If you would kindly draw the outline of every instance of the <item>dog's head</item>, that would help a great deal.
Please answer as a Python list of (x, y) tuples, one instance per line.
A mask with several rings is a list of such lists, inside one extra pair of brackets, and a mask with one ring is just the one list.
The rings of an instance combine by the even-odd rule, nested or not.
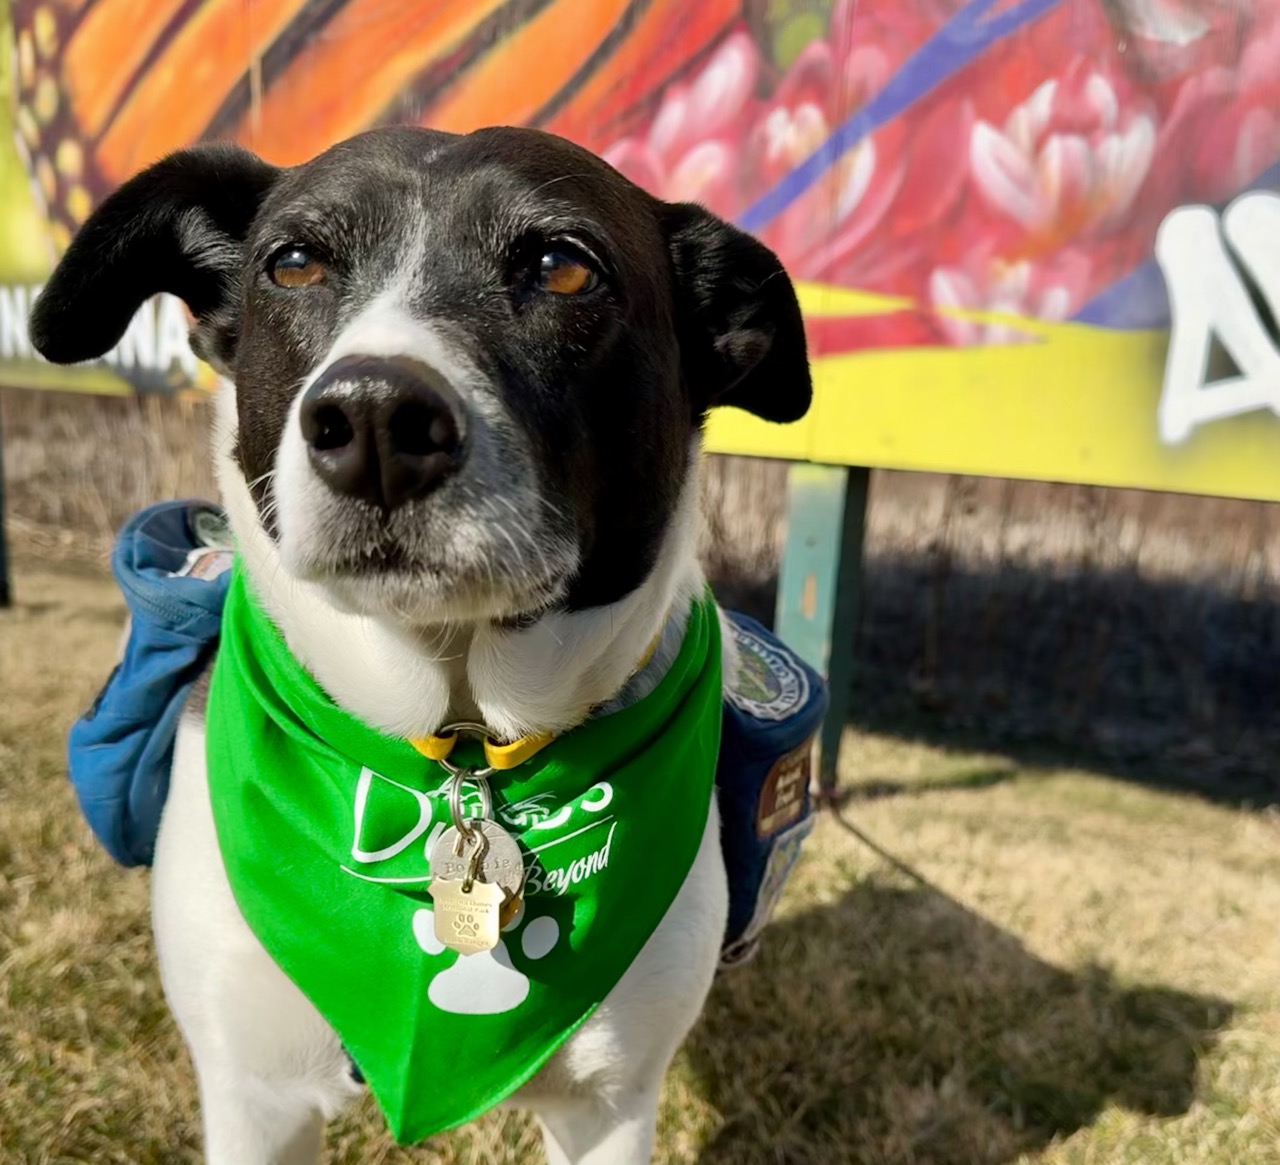
[(239, 148), (207, 145), (172, 155), (123, 185), (85, 224), (38, 299), (31, 328), (36, 347), (52, 361), (72, 362), (100, 356), (118, 342), (140, 302), (161, 290), (181, 296), (194, 316), (193, 348), (235, 383), (234, 464), (251, 490), (258, 524), (276, 542), (284, 570), (323, 586), (340, 607), (419, 620), (513, 619), (558, 605), (573, 611), (612, 602), (635, 589), (651, 569), (689, 473), (690, 455), (708, 408), (730, 404), (777, 422), (801, 417), (811, 396), (801, 318), (790, 281), (770, 250), (697, 206), (658, 202), (587, 151), (538, 131), (501, 128), (460, 136), (409, 129), (376, 130), (340, 144), (306, 165), (278, 170)]

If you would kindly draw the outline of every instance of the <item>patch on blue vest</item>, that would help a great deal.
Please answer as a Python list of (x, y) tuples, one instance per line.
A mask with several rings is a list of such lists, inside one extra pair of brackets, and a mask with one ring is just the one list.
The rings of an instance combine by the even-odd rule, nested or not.
[[(218, 508), (203, 502), (173, 502), (156, 505), (135, 516), (120, 532), (111, 563), (130, 610), (130, 627), (122, 658), (89, 712), (72, 727), (69, 742), (70, 776), (86, 819), (111, 856), (126, 866), (150, 865), (168, 787), (178, 722), (192, 687), (214, 656), (229, 578), (224, 519)], [(755, 620), (728, 612), (739, 663), (735, 675), (727, 677), (717, 785), (731, 901), (722, 962), (737, 964), (752, 955), (813, 822), (810, 784), (813, 743), (828, 703), (825, 681)]]
[(729, 913), (722, 964), (741, 963), (755, 952), (762, 930), (770, 918), (814, 820), (810, 789), (815, 738), (829, 702), (825, 681), (760, 624), (739, 612), (728, 612), (738, 657), (737, 673), (727, 677), (717, 783), (722, 824), (722, 847), (730, 889)]

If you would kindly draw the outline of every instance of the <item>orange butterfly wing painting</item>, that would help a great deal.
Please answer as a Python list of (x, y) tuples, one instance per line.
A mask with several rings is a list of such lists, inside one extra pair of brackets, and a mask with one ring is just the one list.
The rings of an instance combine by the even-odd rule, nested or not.
[(384, 124), (417, 123), (460, 132), (491, 124), (543, 125), (599, 149), (656, 88), (686, 69), (741, 12), (735, 0), (490, 0), (108, 0), (17, 0), (13, 3), (15, 135), (46, 215), (57, 252), (105, 193), (173, 149), (205, 139), (237, 140), (278, 164), (296, 164), (360, 130)]

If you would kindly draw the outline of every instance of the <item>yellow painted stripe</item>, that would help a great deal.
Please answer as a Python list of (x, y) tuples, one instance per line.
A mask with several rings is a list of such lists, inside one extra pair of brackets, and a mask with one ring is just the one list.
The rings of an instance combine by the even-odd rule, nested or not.
[(0, 386), (36, 390), (83, 393), (92, 395), (123, 396), (132, 395), (135, 390), (127, 380), (102, 367), (67, 367), (29, 361), (5, 361), (0, 361)]
[(827, 357), (814, 361), (815, 404), (806, 418), (792, 426), (771, 425), (734, 409), (718, 410), (708, 423), (710, 451), (843, 464), (1041, 479), (1280, 500), (1280, 420), (1264, 411), (1203, 425), (1181, 446), (1166, 446), (1158, 437), (1157, 416), (1168, 336), (1162, 331), (1121, 332), (1081, 325), (1022, 321), (1028, 329), (1044, 332), (1043, 342), (990, 348), (885, 350)]
[(818, 283), (800, 281), (795, 284), (797, 296), (802, 310), (807, 317), (815, 318), (875, 315), (913, 309), (918, 306), (910, 297), (894, 296)]
[(909, 297), (887, 295), (815, 283), (799, 282), (794, 285), (802, 312), (808, 318), (843, 318), (880, 315), (919, 309), (935, 315), (981, 323), (1008, 325), (1028, 335), (1047, 336), (1054, 325), (1035, 319), (1003, 312), (922, 305)]

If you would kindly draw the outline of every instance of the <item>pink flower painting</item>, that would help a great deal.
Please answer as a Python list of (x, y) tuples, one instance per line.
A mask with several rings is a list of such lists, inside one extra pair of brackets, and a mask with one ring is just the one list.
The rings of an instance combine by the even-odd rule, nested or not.
[(753, 230), (778, 251), (797, 277), (910, 299), (912, 310), (889, 309), (880, 324), (815, 325), (814, 339), (825, 351), (843, 334), (852, 347), (893, 343), (966, 346), (1033, 342), (1036, 333), (1017, 322), (1069, 320), (1150, 260), (1156, 228), (1172, 208), (1187, 202), (1220, 203), (1262, 181), (1280, 157), (1280, 0), (1046, 0), (901, 3), (896, 0), (840, 1), (782, 61), (760, 25), (745, 22), (730, 29), (697, 67), (659, 93), (649, 120), (605, 145), (605, 157), (662, 198), (698, 201)]

